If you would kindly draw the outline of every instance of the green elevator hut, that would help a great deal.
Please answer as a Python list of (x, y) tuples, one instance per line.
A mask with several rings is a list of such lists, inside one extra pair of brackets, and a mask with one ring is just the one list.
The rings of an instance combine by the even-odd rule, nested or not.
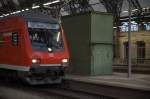
[(73, 15), (62, 17), (62, 22), (65, 32), (66, 33), (70, 51), (71, 61), (69, 70), (72, 74), (87, 75), (99, 75), (112, 74), (113, 51), (113, 18), (111, 14), (105, 13), (93, 12), (89, 12), (91, 13), (85, 13)]

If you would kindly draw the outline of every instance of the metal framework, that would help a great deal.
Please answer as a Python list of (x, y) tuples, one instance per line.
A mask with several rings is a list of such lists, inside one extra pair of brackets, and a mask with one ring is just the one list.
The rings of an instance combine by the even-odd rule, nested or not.
[(89, 0), (69, 0), (71, 1), (67, 2), (67, 4), (65, 8), (66, 11), (70, 13), (68, 14), (74, 14), (84, 12), (88, 12), (93, 11), (93, 9), (91, 5), (89, 4)]
[(30, 9), (34, 6), (38, 6), (37, 5), (41, 7), (38, 9), (44, 13), (46, 13), (52, 15), (54, 17), (58, 17), (59, 15), (59, 13), (61, 6), (62, 5), (64, 0), (60, 0), (60, 2), (53, 4), (50, 5), (52, 6), (46, 5), (48, 6), (43, 6), (43, 3), (52, 2), (57, 0), (1, 0), (0, 3), (0, 15), (4, 15), (12, 12), (17, 11), (28, 8)]
[(107, 11), (108, 12), (113, 14), (114, 18), (115, 26), (118, 26), (119, 22), (120, 15), (122, 7), (123, 1), (124, 0), (99, 0), (105, 7)]
[(142, 8), (138, 0), (128, 0), (128, 2), (131, 2), (131, 6), (136, 9), (138, 9), (134, 12), (136, 13), (132, 13), (136, 16), (137, 16), (137, 23), (141, 24), (141, 29), (144, 29), (144, 24), (142, 23), (144, 16), (142, 14)]
[(131, 4), (134, 8), (140, 10), (138, 11), (142, 13), (142, 8), (138, 0), (129, 0), (127, 1), (132, 3)]
[(57, 1), (55, 0), (1, 0), (0, 3), (0, 15), (6, 14), (15, 11), (22, 9), (31, 8), (33, 6), (40, 5), (40, 7), (41, 5), (40, 10), (43, 12), (53, 15), (54, 17), (58, 17), (59, 16), (59, 12), (62, 7), (64, 7), (64, 8), (69, 14), (73, 14), (82, 12), (86, 12), (93, 11), (93, 9), (89, 3), (89, 0), (60, 0), (60, 2), (58, 3), (46, 6), (46, 7), (42, 5), (43, 3)]
[[(108, 12), (113, 14), (114, 18), (115, 26), (119, 26), (120, 24), (120, 19), (119, 21), (120, 17), (120, 14), (122, 9), (123, 1), (125, 0), (99, 0), (105, 7), (107, 11)], [(131, 3), (132, 8), (136, 9), (136, 10), (133, 14), (139, 17), (139, 20), (142, 18), (140, 17), (142, 13), (142, 8), (138, 0), (126, 0)]]
[[(43, 6), (42, 10), (43, 12), (43, 9), (49, 13), (55, 16), (57, 16), (59, 11), (61, 7), (65, 6), (65, 12), (66, 10), (69, 14), (73, 14), (82, 12), (86, 12), (93, 11), (92, 5), (90, 4), (89, 3), (90, 0), (59, 0), (62, 2), (57, 4), (56, 4), (49, 6), (48, 5), (45, 9)], [(44, 3), (49, 2), (56, 1), (54, 0), (0, 0), (0, 15), (8, 13), (19, 10), (20, 9), (24, 9), (30, 7), (30, 8), (34, 5), (40, 5)], [(119, 21), (122, 5), (124, 0), (99, 0), (105, 7), (107, 11), (108, 12), (113, 14), (114, 16), (114, 21), (116, 24), (114, 25), (118, 26), (116, 25), (120, 24), (120, 21)], [(131, 1), (132, 7), (136, 8), (134, 9), (140, 9), (138, 10), (137, 10), (135, 14), (139, 16), (141, 14), (142, 10), (142, 9), (138, 0), (129, 0), (127, 1)], [(49, 12), (48, 10), (49, 8)], [(67, 5), (64, 5), (65, 4)]]
[[(114, 40), (114, 45), (115, 43), (114, 47), (115, 57), (119, 58), (120, 57), (119, 54), (120, 56), (119, 51), (119, 34), (120, 36), (119, 29), (120, 24), (121, 26), (120, 16), (122, 9), (123, 1), (125, 0), (99, 0), (105, 7), (107, 11), (108, 12), (113, 14), (114, 18), (114, 26), (118, 27), (117, 28), (117, 29)], [(134, 15), (136, 15), (138, 17), (138, 21), (141, 22), (142, 17), (141, 16), (142, 12), (142, 8), (138, 0), (128, 0), (126, 1), (130, 2), (132, 8), (136, 9), (136, 12), (135, 10)]]

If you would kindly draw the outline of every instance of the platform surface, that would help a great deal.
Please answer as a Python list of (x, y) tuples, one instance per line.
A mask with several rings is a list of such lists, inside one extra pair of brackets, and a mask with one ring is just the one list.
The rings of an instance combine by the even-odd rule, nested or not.
[(133, 89), (146, 91), (150, 91), (150, 75), (142, 74), (131, 74), (133, 75), (129, 78), (127, 77), (127, 73), (113, 73), (113, 75), (109, 75), (93, 76), (88, 76), (72, 75), (68, 74), (63, 78), (67, 80), (79, 81), (84, 82), (97, 84), (104, 85), (113, 86), (127, 88)]

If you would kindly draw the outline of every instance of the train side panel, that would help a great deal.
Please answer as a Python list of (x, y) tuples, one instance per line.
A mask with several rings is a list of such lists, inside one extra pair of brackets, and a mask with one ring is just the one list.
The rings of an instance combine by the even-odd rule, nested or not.
[[(21, 18), (16, 18), (12, 19), (8, 19), (4, 21), (2, 19), (0, 22), (0, 34), (1, 38), (0, 53), (0, 66), (1, 68), (17, 70), (26, 71), (28, 71), (30, 66), (31, 66), (31, 61), (29, 59), (29, 54), (31, 54), (31, 48), (27, 39), (28, 39), (26, 33), (25, 33), (27, 29), (26, 28), (25, 21)], [(28, 50), (25, 49), (28, 48)]]
[(62, 59), (68, 59), (69, 61), (69, 53), (67, 43), (64, 32), (62, 26), (61, 28), (61, 32), (63, 40), (64, 47), (64, 51), (60, 52), (54, 52), (56, 53), (51, 52), (53, 53), (47, 52), (42, 52), (36, 51), (32, 51), (32, 57), (29, 57), (32, 59), (30, 60), (35, 59), (40, 59), (40, 64), (38, 65), (53, 66), (62, 66), (63, 64), (62, 63)]

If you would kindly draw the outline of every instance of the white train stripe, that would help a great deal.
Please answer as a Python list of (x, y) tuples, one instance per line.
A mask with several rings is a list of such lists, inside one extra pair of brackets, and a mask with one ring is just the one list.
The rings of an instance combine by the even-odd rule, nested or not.
[(8, 69), (22, 71), (29, 71), (30, 69), (30, 67), (28, 66), (22, 66), (12, 65), (4, 64), (0, 64), (0, 68)]
[(61, 64), (40, 64), (40, 66), (61, 66)]

